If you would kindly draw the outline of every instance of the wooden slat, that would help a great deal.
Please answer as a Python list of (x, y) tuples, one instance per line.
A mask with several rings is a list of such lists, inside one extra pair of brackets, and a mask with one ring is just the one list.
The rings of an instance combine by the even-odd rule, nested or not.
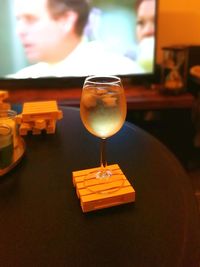
[(25, 102), (23, 106), (23, 114), (34, 114), (34, 113), (38, 114), (38, 112), (43, 113), (53, 112), (57, 112), (58, 110), (56, 101), (39, 101), (37, 102)]
[[(73, 172), (73, 181), (74, 187), (77, 183), (82, 182), (83, 182), (84, 178), (84, 176), (88, 174), (88, 170), (90, 172), (94, 172), (99, 170), (99, 167), (94, 167), (96, 168), (87, 169)], [(115, 174), (120, 173), (118, 174), (122, 173), (121, 169), (118, 168), (120, 167), (116, 164), (112, 164), (114, 165), (109, 165), (109, 169)]]
[(85, 196), (81, 198), (81, 205), (83, 212), (88, 212), (94, 210), (111, 207), (114, 206), (132, 202), (136, 201), (135, 200), (135, 193), (134, 189), (130, 186), (128, 187), (124, 187), (119, 190), (116, 190), (116, 192), (113, 192), (109, 194), (94, 194), (89, 196)]

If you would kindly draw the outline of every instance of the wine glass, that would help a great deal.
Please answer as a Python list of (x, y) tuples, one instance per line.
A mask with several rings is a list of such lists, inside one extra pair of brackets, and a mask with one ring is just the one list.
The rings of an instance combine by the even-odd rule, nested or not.
[[(100, 157), (100, 168), (96, 171), (90, 172), (84, 180), (85, 187), (89, 187), (91, 184), (91, 179), (96, 179), (96, 184), (108, 183), (112, 178), (113, 180), (115, 174), (109, 169), (107, 165), (106, 154), (106, 139), (111, 136), (118, 132), (123, 125), (126, 117), (127, 108), (125, 95), (121, 80), (118, 76), (98, 76), (94, 75), (86, 78), (83, 87), (81, 97), (80, 107), (80, 111), (81, 119), (86, 129), (92, 134), (100, 138), (101, 142)], [(106, 191), (90, 187), (90, 190), (101, 193), (105, 193)], [(118, 187), (122, 186), (123, 182)]]

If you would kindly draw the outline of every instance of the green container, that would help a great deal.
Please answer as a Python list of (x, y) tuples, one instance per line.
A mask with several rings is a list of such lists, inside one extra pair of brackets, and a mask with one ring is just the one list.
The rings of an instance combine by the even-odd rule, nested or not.
[(14, 151), (13, 144), (13, 138), (12, 129), (9, 125), (5, 124), (0, 124), (0, 169), (4, 169), (10, 165), (11, 165), (13, 158), (13, 149)]

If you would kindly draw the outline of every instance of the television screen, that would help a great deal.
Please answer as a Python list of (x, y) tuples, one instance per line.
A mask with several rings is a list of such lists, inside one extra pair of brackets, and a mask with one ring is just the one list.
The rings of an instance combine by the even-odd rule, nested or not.
[(0, 29), (0, 85), (3, 81), (8, 84), (15, 85), (19, 82), (27, 87), (28, 81), (38, 85), (44, 83), (50, 79), (54, 82), (49, 85), (56, 84), (59, 86), (59, 81), (69, 79), (76, 79), (90, 75), (118, 75), (124, 77), (132, 77), (150, 75), (154, 74), (155, 63), (157, 12), (157, 0), (69, 0), (36, 0), (32, 1), (22, 0), (0, 0), (1, 8)]

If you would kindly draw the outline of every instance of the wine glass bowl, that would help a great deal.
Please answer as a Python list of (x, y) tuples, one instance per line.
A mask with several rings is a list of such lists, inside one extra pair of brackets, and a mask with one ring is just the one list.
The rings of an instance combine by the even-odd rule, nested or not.
[(100, 138), (101, 142), (100, 166), (99, 170), (90, 174), (91, 178), (99, 179), (99, 182), (105, 183), (114, 175), (111, 170), (107, 169), (107, 163), (105, 154), (106, 138), (110, 137), (119, 131), (123, 125), (126, 117), (127, 108), (125, 95), (121, 80), (118, 76), (90, 76), (85, 79), (82, 91), (81, 98), (80, 107), (80, 111), (81, 119), (86, 129), (92, 134)]

